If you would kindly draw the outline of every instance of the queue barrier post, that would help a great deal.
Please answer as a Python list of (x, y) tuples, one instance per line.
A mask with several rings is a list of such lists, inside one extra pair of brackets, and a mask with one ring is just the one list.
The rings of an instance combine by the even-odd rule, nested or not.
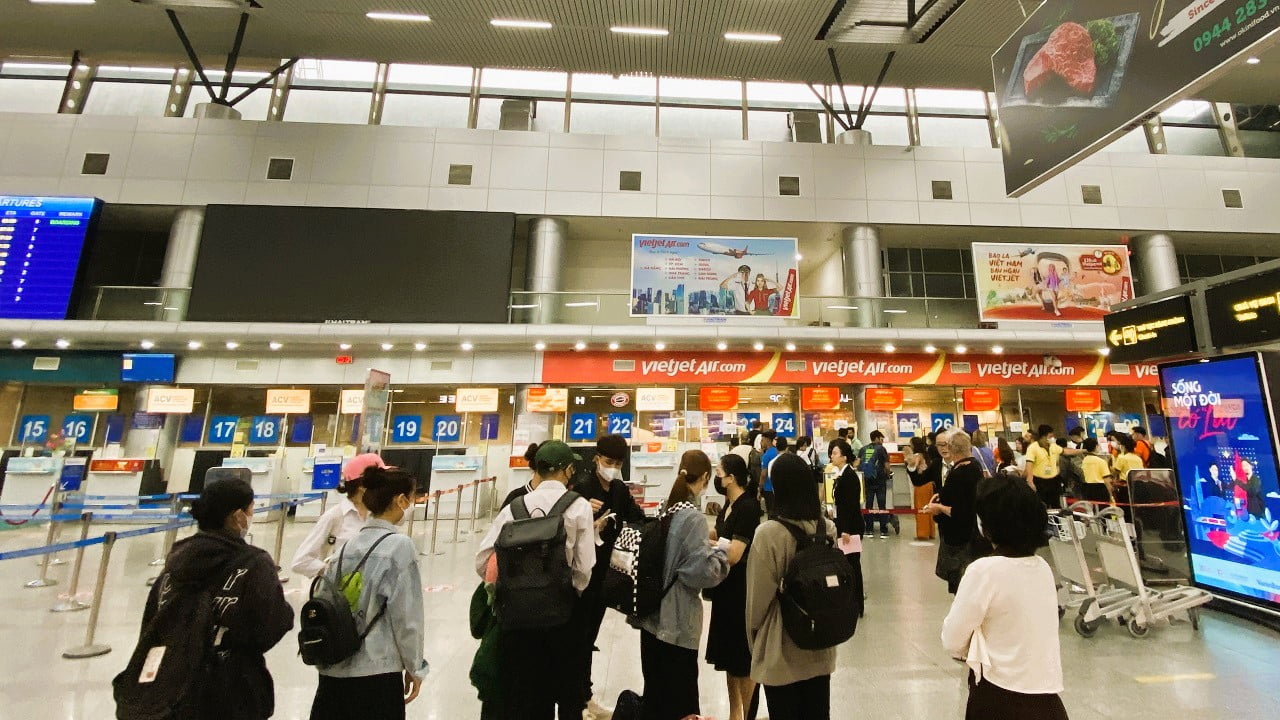
[(285, 522), (288, 516), (289, 500), (279, 504), (280, 510), (279, 520), (277, 524), (275, 541), (274, 545), (273, 560), (275, 564), (279, 580), (282, 584), (289, 582), (289, 576), (281, 572), (280, 560), (282, 549), (285, 526)]
[(459, 534), (461, 522), (462, 492), (464, 485), (458, 485), (455, 490), (456, 496), (454, 526), (452, 539), (448, 542), (455, 544), (459, 542)]
[(416, 485), (410, 495), (410, 503), (408, 525), (407, 532), (408, 536), (411, 540), (414, 538), (415, 522), (417, 506), (417, 490)]
[[(168, 555), (176, 539), (177, 531), (177, 526), (166, 532), (161, 555), (149, 563), (149, 566), (154, 567), (164, 566)], [(175, 516), (180, 515), (181, 511), (182, 501), (179, 493), (174, 493), (170, 505), (170, 515)]]
[[(61, 489), (60, 484), (54, 484), (53, 505), (63, 509), (66, 506), (65, 495)], [(52, 532), (50, 536), (51, 543), (57, 543), (61, 535), (62, 530), (61, 523), (57, 523), (53, 522), (51, 517)], [(47, 561), (49, 565), (56, 566), (62, 565), (67, 562), (60, 557), (60, 553), (56, 552), (47, 557)]]
[(68, 659), (82, 659), (96, 657), (110, 653), (112, 648), (108, 645), (95, 643), (96, 630), (103, 600), (103, 594), (113, 547), (118, 533), (108, 531), (104, 536), (102, 555), (98, 571), (84, 645), (64, 651), (61, 656)]
[(476, 531), (476, 524), (478, 512), (479, 498), (484, 480), (478, 480), (473, 483), (473, 501), (471, 511), (471, 518), (470, 533), (474, 535)]
[[(33, 589), (53, 586), (57, 584), (57, 580), (47, 578), (48, 569), (52, 563), (50, 555), (44, 555), (44, 561), (40, 563), (40, 573), (38, 578), (25, 584), (26, 588)], [(54, 545), (57, 522), (53, 519), (62, 511), (62, 502), (55, 502), (50, 509), (50, 517), (48, 531), (46, 535), (46, 546)]]
[[(80, 577), (85, 551), (85, 545), (77, 547), (67, 594), (56, 602), (50, 611), (56, 613), (80, 611), (88, 609), (89, 605), (79, 601), (77, 597)], [(79, 540), (82, 543), (87, 539), (92, 521), (92, 512), (86, 512), (81, 514), (81, 530)]]
[(429, 554), (433, 556), (439, 554), (444, 554), (436, 551), (440, 507), (442, 495), (440, 491), (436, 491), (431, 497), (433, 509)]

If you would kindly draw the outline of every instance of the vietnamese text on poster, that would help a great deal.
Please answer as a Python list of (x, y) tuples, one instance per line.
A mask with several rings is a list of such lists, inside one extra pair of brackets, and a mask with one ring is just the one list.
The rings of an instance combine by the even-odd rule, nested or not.
[(1114, 304), (1133, 299), (1133, 285), (1127, 249), (1123, 246), (1085, 245), (1038, 245), (974, 243), (972, 251), (980, 317), (983, 322), (1017, 321), (1078, 322), (1100, 322)]
[(654, 235), (633, 234), (632, 259), (631, 316), (733, 316), (794, 317), (799, 313), (797, 242), (796, 238), (754, 238)]

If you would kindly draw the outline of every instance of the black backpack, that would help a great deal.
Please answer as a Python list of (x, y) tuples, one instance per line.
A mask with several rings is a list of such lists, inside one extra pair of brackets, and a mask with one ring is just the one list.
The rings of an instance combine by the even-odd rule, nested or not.
[(340, 550), (336, 565), (315, 578), (312, 583), (308, 600), (303, 606), (300, 614), (299, 653), (304, 663), (311, 666), (332, 666), (349, 658), (360, 650), (365, 638), (385, 612), (385, 603), (360, 632), (345, 592), (350, 584), (358, 578), (362, 580), (361, 571), (376, 548), (395, 532), (388, 532), (375, 541), (352, 572), (344, 576), (341, 570), (345, 546)]
[(540, 517), (530, 517), (525, 496), (515, 499), (510, 506), (514, 520), (502, 527), (495, 542), (498, 570), (494, 605), (500, 626), (504, 629), (527, 629), (557, 627), (569, 622), (578, 599), (578, 594), (572, 582), (572, 571), (566, 555), (566, 533), (562, 515), (581, 495), (567, 490), (546, 514)]
[(225, 588), (231, 574), (259, 550), (251, 547), (234, 557), (205, 583), (177, 583), (167, 571), (156, 582), (158, 597), (156, 610), (141, 629), (139, 639), (126, 668), (112, 680), (117, 720), (166, 720), (198, 716), (208, 692), (218, 690), (206, 687), (210, 678), (222, 676), (215, 671), (219, 613), (214, 597), (219, 588)]
[(606, 572), (603, 589), (606, 605), (634, 620), (643, 619), (659, 611), (663, 600), (675, 582), (675, 577), (669, 582), (664, 582), (664, 574), (667, 542), (673, 517), (678, 511), (694, 507), (691, 503), (682, 502), (668, 508), (660, 519), (640, 525), (628, 523), (620, 533), (610, 556), (610, 565)]
[(1168, 457), (1151, 446), (1148, 460), (1147, 467), (1153, 469), (1166, 469), (1172, 467)]
[(825, 521), (819, 517), (816, 536), (809, 536), (800, 528), (788, 522), (780, 522), (793, 536), (797, 545), (796, 553), (788, 568), (778, 592), (783, 625), (789, 637), (800, 649), (817, 650), (835, 647), (853, 636), (862, 610), (862, 589), (847, 559), (827, 534)]

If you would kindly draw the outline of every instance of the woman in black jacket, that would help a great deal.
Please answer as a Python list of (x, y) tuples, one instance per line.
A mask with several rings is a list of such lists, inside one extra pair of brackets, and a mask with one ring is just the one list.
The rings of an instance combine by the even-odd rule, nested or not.
[(837, 471), (833, 493), (836, 510), (836, 529), (841, 542), (846, 543), (855, 542), (859, 551), (845, 555), (854, 573), (858, 587), (863, 588), (863, 596), (865, 601), (865, 589), (860, 561), (862, 536), (865, 532), (865, 522), (862, 510), (862, 490), (860, 478), (850, 463), (854, 456), (854, 451), (846, 440), (838, 439), (832, 442), (830, 458)]
[(940, 489), (923, 511), (935, 517), (941, 532), (936, 574), (948, 583), (948, 592), (955, 595), (965, 568), (975, 559), (986, 554), (978, 545), (976, 499), (978, 483), (984, 478), (981, 466), (973, 456), (971, 440), (966, 432), (953, 432), (939, 439), (939, 443), (946, 442), (947, 458), (952, 464), (942, 480)]

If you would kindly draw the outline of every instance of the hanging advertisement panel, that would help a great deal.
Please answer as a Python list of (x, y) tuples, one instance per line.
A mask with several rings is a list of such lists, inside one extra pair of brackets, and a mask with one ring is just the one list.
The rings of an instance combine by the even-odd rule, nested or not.
[(1148, 116), (1209, 83), (1226, 68), (1269, 38), (1280, 26), (1280, 0), (1046, 0), (992, 57), (1007, 194), (1017, 197), (1136, 127)]
[(791, 318), (799, 314), (798, 290), (799, 286), (797, 238), (768, 238), (658, 235), (635, 234), (632, 239), (631, 316), (753, 316)]
[(973, 243), (972, 250), (980, 317), (983, 322), (1019, 321), (1064, 322), (1101, 322), (1113, 305), (1133, 298), (1133, 283), (1127, 247), (1099, 245), (1044, 245)]

